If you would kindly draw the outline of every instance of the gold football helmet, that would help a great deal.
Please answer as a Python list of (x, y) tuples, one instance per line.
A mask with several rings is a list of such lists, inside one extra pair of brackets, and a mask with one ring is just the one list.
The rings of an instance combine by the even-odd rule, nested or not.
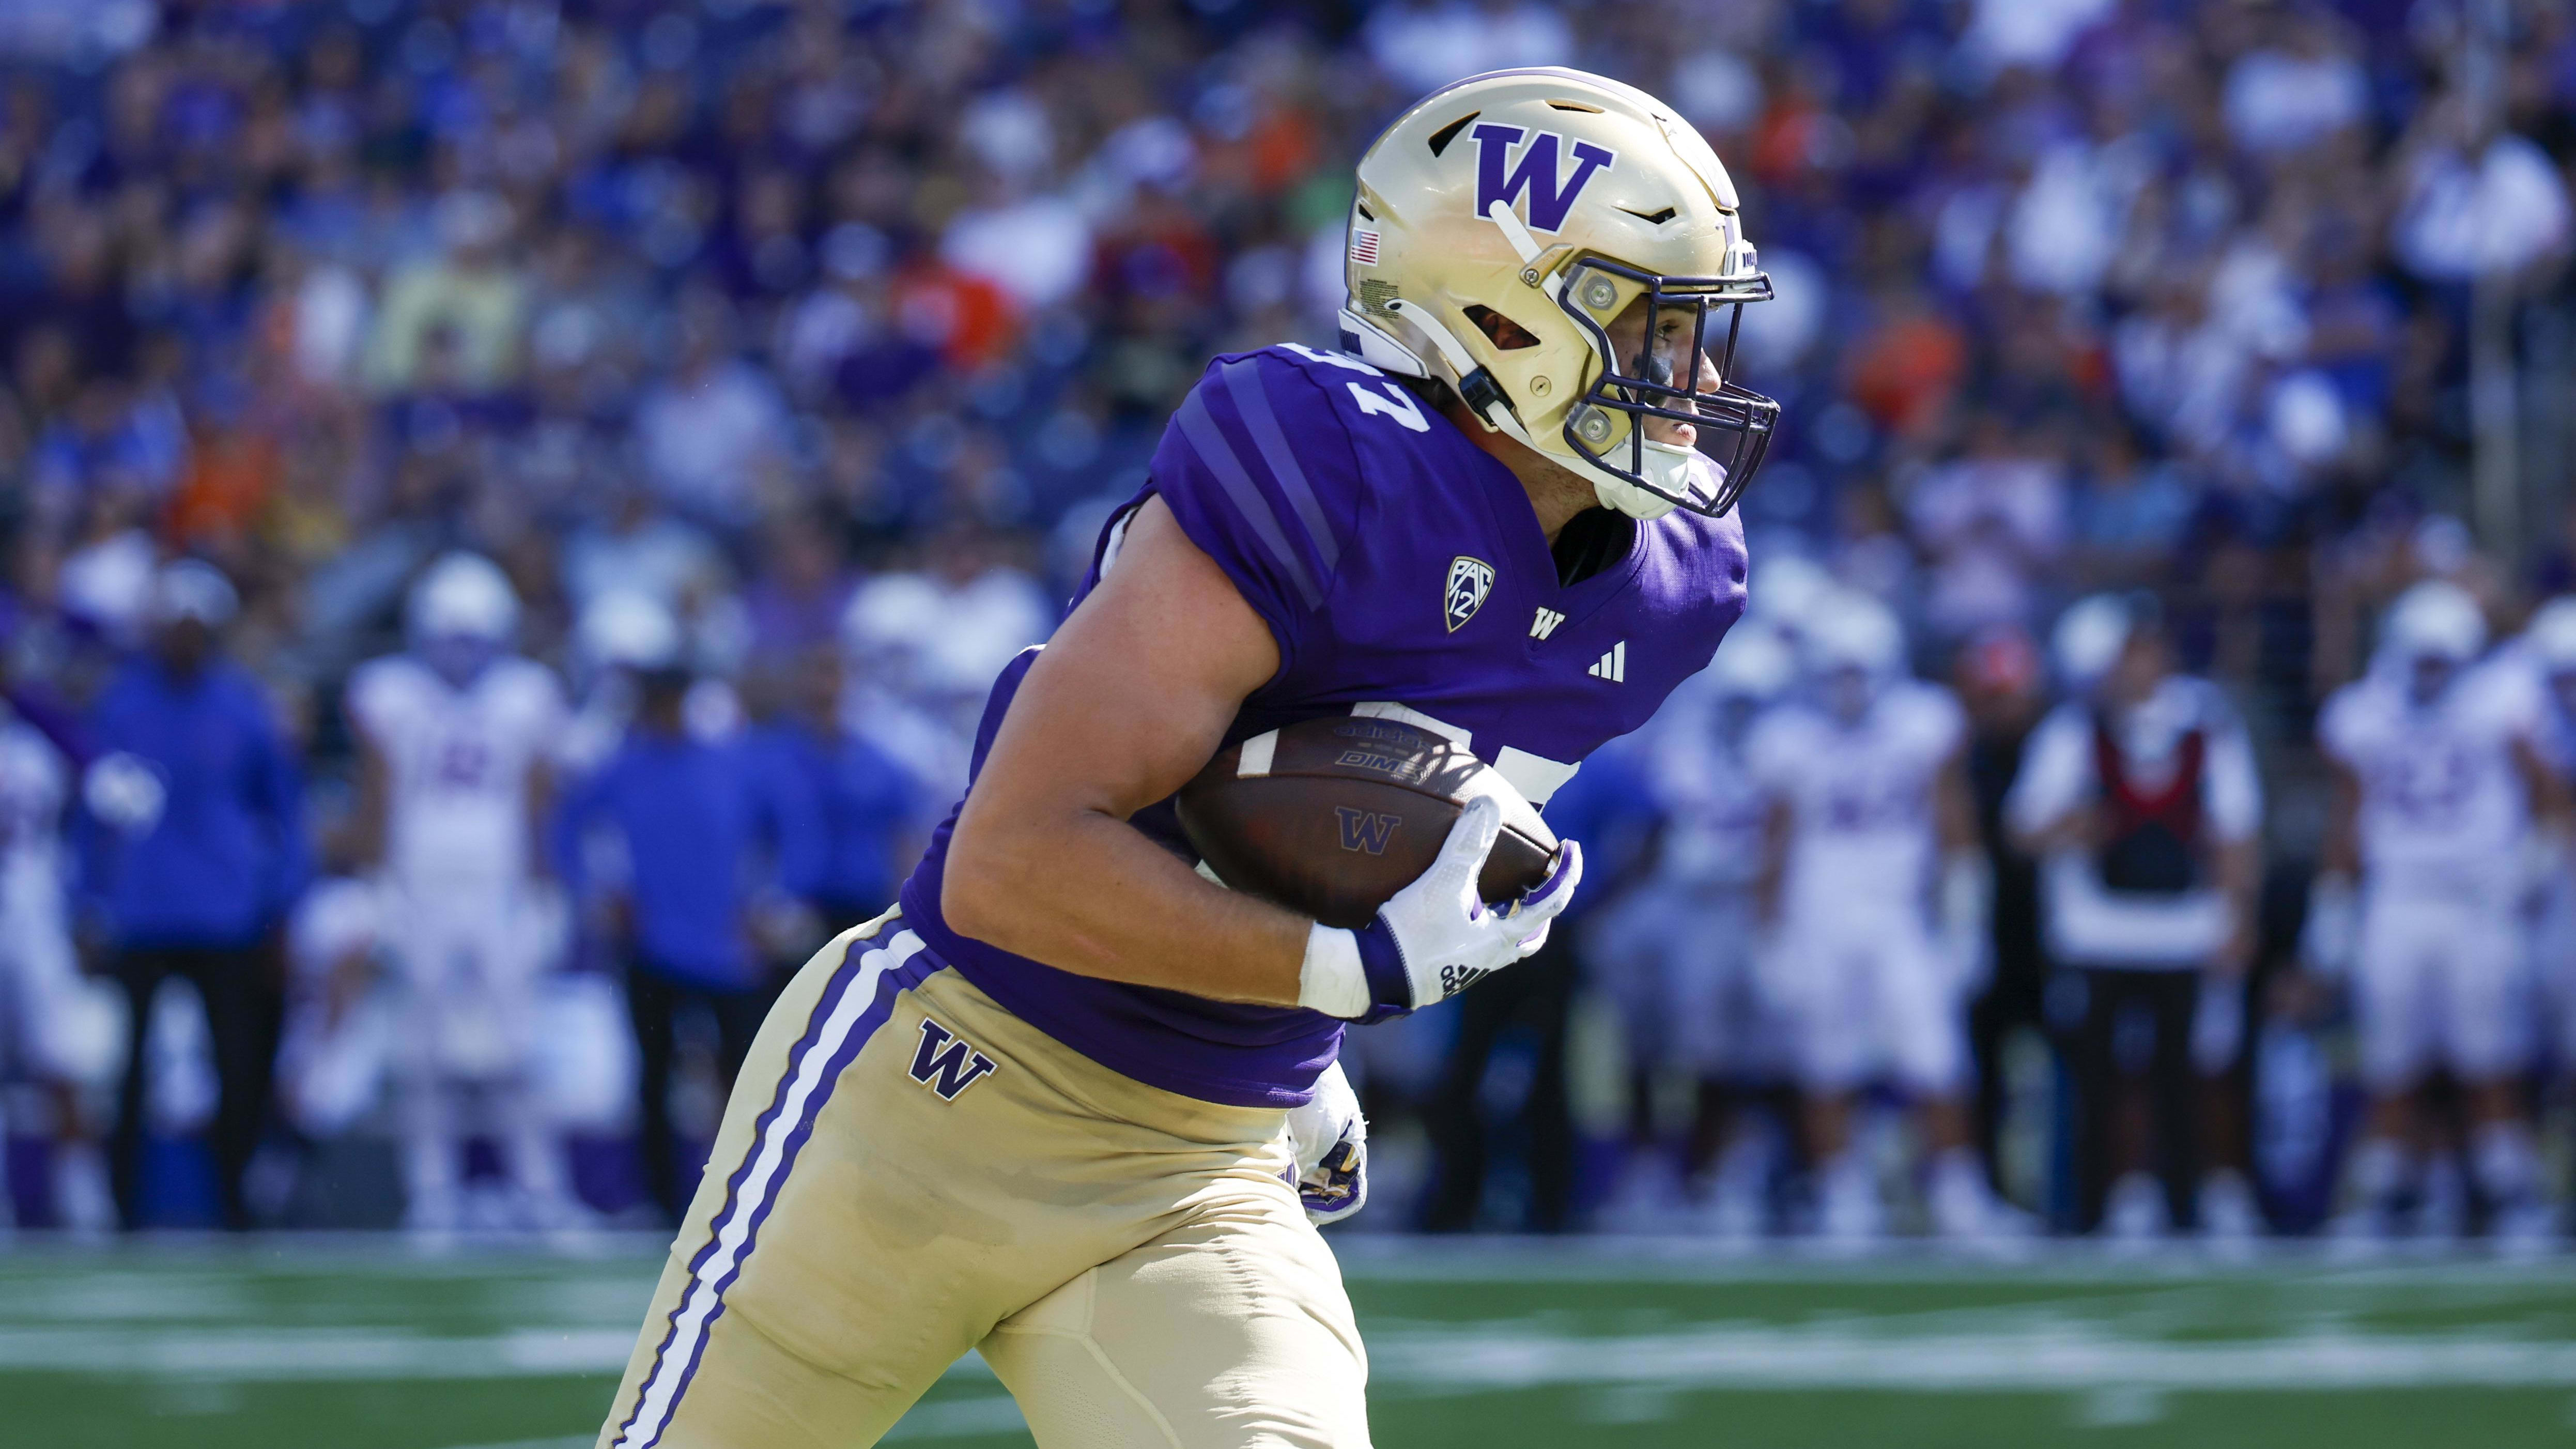
[[(1345, 349), (1388, 371), (1446, 382), (1481, 420), (1591, 481), (1602, 504), (1646, 520), (1680, 507), (1714, 517), (1730, 510), (1758, 466), (1775, 427), (1779, 405), (1730, 378), (1741, 305), (1772, 295), (1742, 228), (1729, 175), (1699, 134), (1651, 95), (1601, 76), (1552, 67), (1497, 71), (1460, 81), (1417, 102), (1383, 132), (1360, 160), (1346, 255), (1347, 300), (1340, 317)], [(1647, 436), (1648, 418), (1689, 427), (1695, 447)]]

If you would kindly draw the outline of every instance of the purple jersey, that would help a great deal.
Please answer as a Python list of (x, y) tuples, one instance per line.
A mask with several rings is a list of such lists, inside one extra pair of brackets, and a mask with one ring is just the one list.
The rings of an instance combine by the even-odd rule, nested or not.
[[(1704, 667), (1745, 604), (1746, 555), (1740, 522), (1677, 512), (1637, 527), (1628, 553), (1591, 577), (1562, 588), (1549, 544), (1516, 476), (1390, 378), (1352, 357), (1289, 346), (1218, 358), (1178, 411), (1154, 456), (1145, 490), (1106, 527), (1084, 594), (1111, 565), (1126, 517), (1149, 496), (1160, 493), (1191, 540), (1218, 563), (1277, 638), (1280, 671), (1245, 701), (1226, 743), (1308, 718), (1345, 713), (1396, 717), (1459, 740), (1541, 806), (1596, 747), (1645, 723), (1679, 682)], [(1232, 1105), (1296, 1105), (1335, 1056), (1344, 1023), (1306, 1010), (1235, 1004), (1073, 975), (955, 934), (937, 912), (953, 809), (901, 894), (904, 914), (932, 950), (1008, 1009), (1083, 1054), (1142, 1083)], [(979, 767), (1034, 651), (1002, 672), (978, 730), (973, 766)], [(1192, 861), (1168, 800), (1133, 817), (1138, 828)]]

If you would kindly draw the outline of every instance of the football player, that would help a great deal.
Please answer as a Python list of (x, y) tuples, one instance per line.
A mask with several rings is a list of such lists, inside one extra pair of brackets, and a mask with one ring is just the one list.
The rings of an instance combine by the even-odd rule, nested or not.
[(2350, 981), (2372, 1109), (2347, 1168), (2348, 1207), (2339, 1231), (2361, 1239), (2392, 1234), (2417, 1189), (2432, 1133), (2414, 1110), (2414, 1097), (2428, 1074), (2447, 1067), (2466, 1089), (2470, 1172), (2495, 1210), (2499, 1234), (2525, 1236), (2545, 1230), (2534, 1147), (2515, 1079), (2526, 1063), (2529, 978), (2523, 922), (2526, 850), (2536, 817), (2556, 796), (2534, 738), (2541, 719), (2529, 672), (2480, 662), (2488, 627), (2473, 596), (2438, 579), (2415, 585), (2391, 604), (2371, 671), (2328, 699), (2317, 732), (2334, 774), (2334, 798), (2303, 949), (2312, 968)]
[[(1866, 596), (1842, 592), (1821, 600), (1809, 619), (1803, 643), (1811, 696), (1766, 715), (1747, 747), (1749, 767), (1771, 798), (1764, 866), (1755, 894), (1765, 940), (1757, 968), (1766, 995), (1785, 1023), (1819, 1179), (1819, 1227), (1828, 1238), (1863, 1242), (1884, 1232), (1884, 1212), (1868, 1156), (1853, 1149), (1851, 1118), (1857, 1090), (1875, 1077), (1888, 1079), (1911, 1095), (1931, 1158), (1926, 1197), (1934, 1229), (1945, 1236), (1980, 1238), (2009, 1225), (1971, 1149), (1962, 1097), (1967, 1071), (1964, 1007), (1984, 966), (1990, 872), (1980, 848), (1964, 770), (1966, 716), (1948, 690), (1906, 676), (1903, 630), (1887, 607)], [(1938, 926), (1930, 908), (1938, 869)]]
[(1287, 345), (1218, 358), (1178, 409), (1137, 496), (1111, 517), (1068, 621), (1001, 673), (980, 727), (974, 780), (888, 914), (827, 946), (784, 991), (743, 1074), (599, 1442), (619, 1446), (872, 1444), (959, 1355), (980, 1347), (1044, 1446), (1366, 1446), (1365, 1361), (1334, 1259), (1313, 1226), (1363, 1201), (1360, 1127), (1332, 1064), (1345, 1026), (1427, 1007), (1533, 952), (1580, 879), (1580, 852), (1564, 847), (1544, 883), (1503, 909), (1483, 907), (1470, 884), (1499, 827), (1494, 806), (1470, 805), (1429, 870), (1360, 930), (1336, 929), (1197, 875), (1168, 800), (1220, 747), (1305, 718), (1365, 713), (1447, 733), (1540, 803), (1598, 746), (1645, 723), (1677, 683), (1702, 668), (1744, 605), (1745, 550), (1732, 505), (1758, 462), (1777, 410), (1728, 373), (1735, 310), (1769, 295), (1724, 171), (1688, 122), (1629, 86), (1558, 68), (1495, 72), (1440, 90), (1401, 114), (1361, 158), (1349, 228), (1344, 351)]
[(1761, 1086), (1777, 1064), (1751, 970), (1754, 882), (1761, 866), (1770, 799), (1746, 771), (1745, 745), (1756, 723), (1795, 678), (1795, 655), (1776, 635), (1748, 624), (1738, 629), (1650, 747), (1658, 829), (1651, 865), (1637, 885), (1590, 924), (1587, 955), (1620, 1008), (1630, 1059), (1630, 1162), (1606, 1219), (1630, 1222), (1658, 1216), (1665, 1177), (1633, 1159), (1657, 1149), (1653, 1104), (1658, 1080), (1671, 1068), (1689, 1073), (1696, 1086), (1694, 1117), (1682, 1165), (1683, 1182), (1713, 1230), (1730, 1237), (1757, 1233), (1765, 1221), (1763, 1143), (1758, 1133), (1732, 1129), (1744, 1088)]
[(559, 1226), (572, 1215), (564, 1166), (530, 1091), (534, 993), (540, 973), (552, 966), (563, 932), (563, 907), (544, 878), (539, 832), (550, 798), (550, 758), (568, 718), (560, 686), (547, 668), (511, 652), (519, 604), (505, 576), (488, 558), (459, 552), (440, 559), (418, 580), (408, 604), (409, 651), (365, 663), (350, 679), (346, 704), (359, 751), (358, 855), (380, 873), (393, 968), (408, 1008), (395, 1064), (409, 1224), (432, 1231), (458, 1226), (463, 1152), (477, 1113), (502, 1141), (519, 1199), (512, 1208), (531, 1226)]
[[(52, 1115), (51, 1210), (56, 1224), (82, 1232), (102, 1232), (116, 1224), (106, 1162), (97, 1140), (95, 1101), (114, 1080), (118, 1007), (113, 986), (81, 972), (71, 935), (63, 830), (70, 780), (69, 764), (53, 742), (6, 703), (0, 701), (0, 1084), (13, 1077), (41, 1086)], [(0, 1228), (9, 1224), (12, 1208), (6, 1161), (0, 1161)], [(0, 1086), (0, 1140), (9, 1136), (6, 1107), (13, 1094)]]

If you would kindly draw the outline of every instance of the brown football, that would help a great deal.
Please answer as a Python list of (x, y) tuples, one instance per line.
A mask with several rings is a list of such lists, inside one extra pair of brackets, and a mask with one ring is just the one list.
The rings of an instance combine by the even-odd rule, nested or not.
[(1533, 806), (1500, 774), (1446, 737), (1396, 720), (1341, 715), (1307, 721), (1255, 736), (1222, 751), (1177, 796), (1180, 823), (1209, 870), (1226, 885), (1310, 914), (1329, 926), (1364, 926), (1389, 897), (1428, 870), (1454, 822), (1476, 795), (1493, 795), (1504, 808), (1503, 828), (1478, 883), (1487, 902), (1505, 902), (1542, 881), (1559, 843)]

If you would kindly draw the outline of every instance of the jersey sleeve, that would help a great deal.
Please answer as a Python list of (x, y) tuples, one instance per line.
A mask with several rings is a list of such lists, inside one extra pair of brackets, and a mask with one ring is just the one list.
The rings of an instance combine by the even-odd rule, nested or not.
[(2502, 739), (2536, 740), (2542, 726), (2545, 704), (2540, 681), (2535, 671), (2502, 663), (2488, 663), (2469, 682), (2476, 690), (2475, 701), (2479, 717)]
[(1745, 746), (1746, 773), (1765, 794), (1784, 794), (1793, 782), (1796, 761), (1800, 752), (1799, 731), (1793, 710), (1773, 710), (1756, 722)]
[(2090, 743), (2089, 716), (2081, 705), (2069, 702), (2051, 711), (2033, 733), (2003, 806), (2005, 820), (2011, 829), (2027, 836), (2043, 832), (2079, 805), (2095, 785)]
[(2317, 718), (2316, 734), (2319, 747), (2330, 759), (2349, 768), (2358, 766), (2366, 724), (2366, 699), (2360, 694), (2361, 685), (2348, 685), (2331, 696)]
[(359, 733), (380, 749), (388, 747), (402, 720), (410, 713), (407, 688), (399, 659), (381, 658), (362, 665), (350, 675), (344, 698), (346, 711)]
[(1177, 410), (1151, 462), (1151, 480), (1192, 542), (1213, 559), (1272, 631), (1286, 670), (1322, 608), (1356, 524), (1364, 488), (1344, 421), (1323, 379), (1308, 374), (1329, 367), (1276, 350), (1216, 360)]
[(1961, 749), (1968, 737), (1969, 727), (1967, 715), (1958, 698), (1947, 689), (1937, 686), (1924, 686), (1921, 693), (1920, 726), (1927, 758), (1936, 765), (1947, 761)]
[(571, 709), (563, 687), (553, 671), (533, 661), (523, 661), (518, 674), (519, 714), (533, 746), (532, 755), (540, 758), (571, 722)]

